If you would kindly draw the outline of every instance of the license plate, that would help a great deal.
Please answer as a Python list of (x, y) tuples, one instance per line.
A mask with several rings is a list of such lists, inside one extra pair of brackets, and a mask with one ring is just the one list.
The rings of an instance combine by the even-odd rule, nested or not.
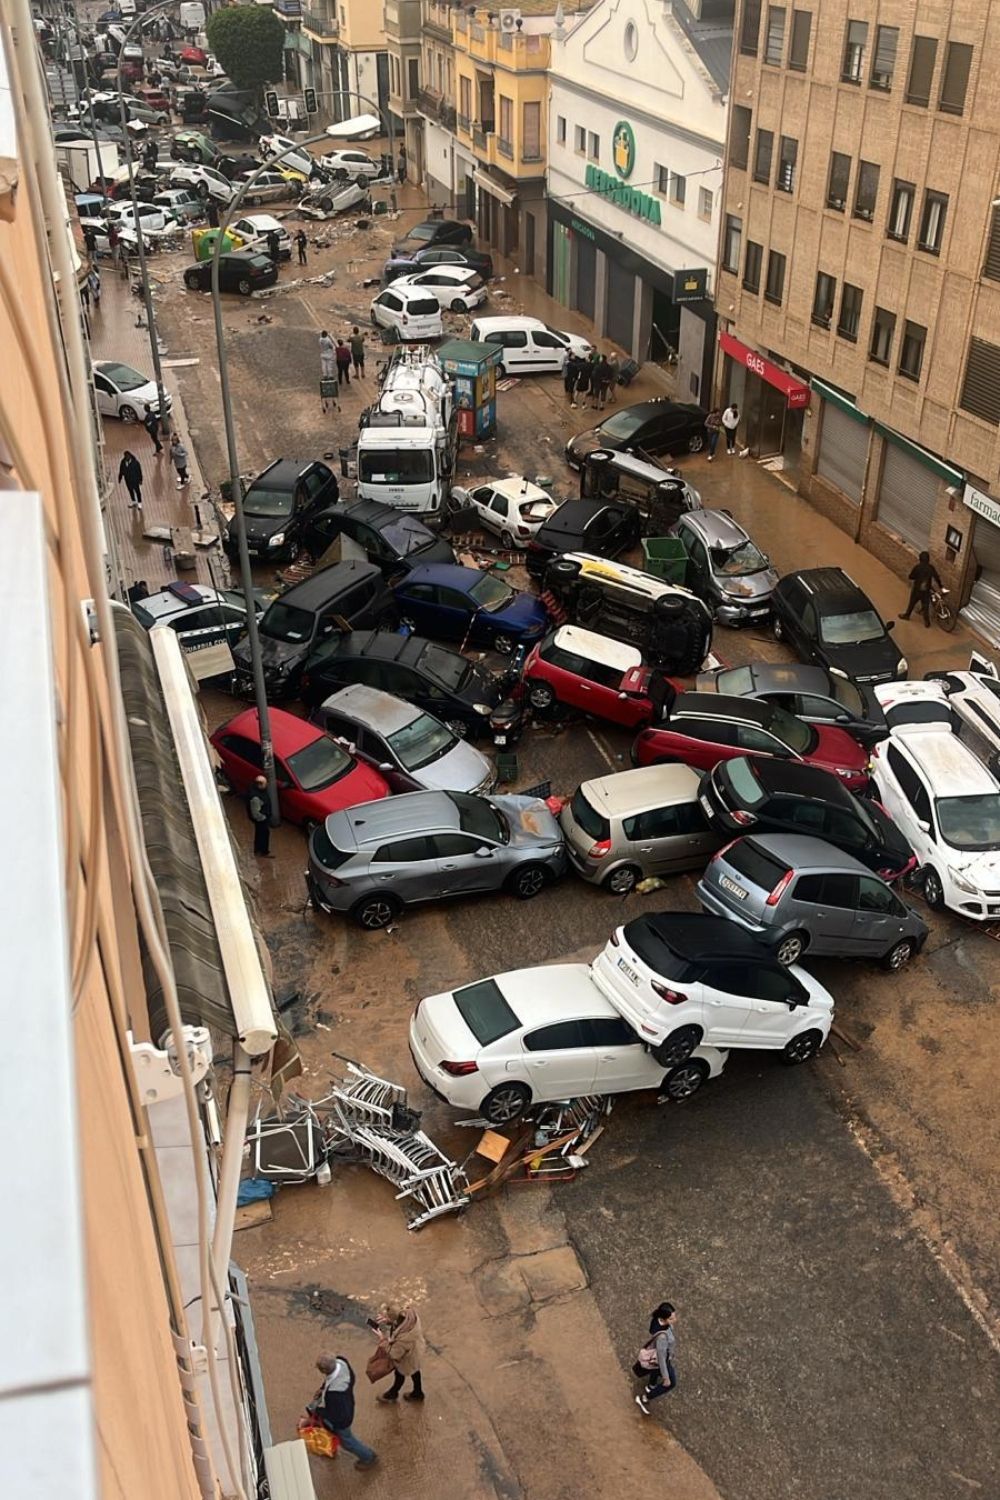
[(503, 734), (504, 735), (495, 735), (494, 740), (495, 745), (501, 748), (507, 745), (508, 739), (507, 735)]
[(720, 876), (720, 883), (721, 887), (729, 892), (740, 900), (745, 900), (748, 893), (745, 889), (739, 886), (736, 882), (725, 876)]
[(698, 800), (701, 807), (706, 814), (710, 816), (712, 812), (712, 806), (708, 797), (703, 794), (699, 796)]
[(626, 962), (623, 958), (618, 957), (618, 966), (634, 985), (638, 985), (638, 974)]

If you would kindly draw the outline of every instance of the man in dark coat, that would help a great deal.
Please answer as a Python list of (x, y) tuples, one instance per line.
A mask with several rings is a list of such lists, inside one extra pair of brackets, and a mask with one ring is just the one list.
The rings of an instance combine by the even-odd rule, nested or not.
[(253, 851), (255, 856), (273, 858), (269, 850), (270, 832), (271, 806), (266, 777), (260, 775), (256, 777), (247, 799), (248, 816), (254, 827), (254, 842)]
[(344, 1356), (321, 1356), (317, 1361), (317, 1367), (324, 1376), (324, 1383), (314, 1405), (315, 1412), (338, 1439), (342, 1447), (356, 1457), (355, 1468), (369, 1470), (377, 1461), (377, 1454), (352, 1433), (351, 1428), (355, 1411), (354, 1389), (355, 1377), (353, 1370)]
[(909, 620), (915, 607), (919, 607), (924, 619), (925, 627), (930, 628), (930, 606), (932, 586), (942, 587), (940, 577), (930, 559), (929, 551), (920, 551), (917, 563), (908, 575), (911, 586), (909, 601), (906, 609), (899, 618)]

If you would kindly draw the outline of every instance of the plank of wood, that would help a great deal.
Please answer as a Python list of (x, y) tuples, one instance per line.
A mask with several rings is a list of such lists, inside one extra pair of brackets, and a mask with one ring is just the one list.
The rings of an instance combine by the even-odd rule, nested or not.
[(487, 1128), (483, 1133), (475, 1149), (477, 1154), (497, 1163), (501, 1162), (510, 1148), (511, 1142), (509, 1138)]
[(234, 1227), (236, 1231), (252, 1228), (273, 1219), (271, 1201), (266, 1199), (253, 1202), (237, 1207), (235, 1212)]

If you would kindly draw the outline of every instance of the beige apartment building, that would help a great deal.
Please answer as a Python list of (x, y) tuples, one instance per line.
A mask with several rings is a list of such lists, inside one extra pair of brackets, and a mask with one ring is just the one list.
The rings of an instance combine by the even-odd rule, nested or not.
[(302, 79), (318, 89), (321, 113), (337, 121), (359, 114), (388, 110), (390, 92), (385, 7), (382, 0), (306, 0), (301, 12), (301, 27), (306, 77)]
[(1000, 70), (1000, 5), (988, 0), (818, 0), (795, 5), (739, 0), (716, 298), (720, 321), (719, 398), (742, 406), (744, 442), (752, 454), (782, 470), (814, 504), (903, 574), (926, 547), (974, 625), (1000, 642)]

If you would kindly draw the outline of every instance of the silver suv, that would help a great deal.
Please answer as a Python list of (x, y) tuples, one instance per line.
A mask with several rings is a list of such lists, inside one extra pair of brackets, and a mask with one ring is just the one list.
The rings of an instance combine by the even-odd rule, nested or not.
[(312, 903), (324, 911), (347, 913), (365, 929), (385, 928), (406, 905), (505, 888), (521, 900), (536, 896), (548, 882), (566, 872), (566, 852), (559, 825), (543, 800), (522, 796), (482, 797), (456, 792), (421, 791), (361, 804), (329, 816), (310, 838), (307, 880)]
[(563, 807), (559, 819), (571, 865), (582, 878), (620, 896), (629, 893), (642, 878), (702, 867), (724, 839), (709, 828), (698, 801), (699, 774), (686, 765), (674, 764), (647, 767), (613, 774), (583, 783)]

